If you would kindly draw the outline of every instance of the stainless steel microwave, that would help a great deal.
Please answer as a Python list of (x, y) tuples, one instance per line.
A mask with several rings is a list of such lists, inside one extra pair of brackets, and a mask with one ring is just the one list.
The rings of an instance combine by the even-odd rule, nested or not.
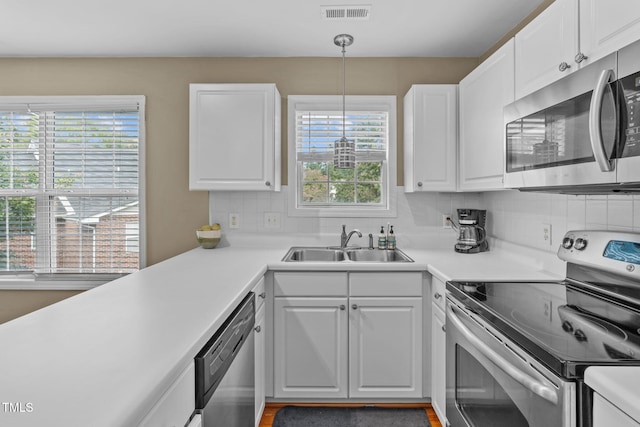
[(639, 41), (601, 59), (507, 106), (504, 111), (506, 136), (505, 153), (505, 187), (533, 191), (552, 191), (577, 194), (616, 192), (640, 192), (640, 45)]

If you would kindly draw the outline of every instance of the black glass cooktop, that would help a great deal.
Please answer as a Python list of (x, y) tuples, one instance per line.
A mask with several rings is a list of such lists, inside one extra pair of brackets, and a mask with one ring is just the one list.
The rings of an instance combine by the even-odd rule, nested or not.
[(597, 290), (568, 281), (555, 282), (448, 282), (447, 289), (451, 295), (531, 354), (557, 374), (566, 378), (581, 378), (585, 368), (592, 365), (627, 364), (640, 366), (640, 305), (632, 304), (633, 298), (615, 300)]

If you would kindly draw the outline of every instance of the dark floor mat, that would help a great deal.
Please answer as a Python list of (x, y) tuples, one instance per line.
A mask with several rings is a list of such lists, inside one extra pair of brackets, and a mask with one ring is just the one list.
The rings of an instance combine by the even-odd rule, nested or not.
[(414, 408), (344, 407), (319, 407), (285, 406), (276, 413), (272, 427), (431, 427), (424, 409)]

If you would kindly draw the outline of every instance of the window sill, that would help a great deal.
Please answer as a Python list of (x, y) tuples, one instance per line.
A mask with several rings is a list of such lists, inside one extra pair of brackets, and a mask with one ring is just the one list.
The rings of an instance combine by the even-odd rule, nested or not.
[(118, 276), (108, 277), (102, 276), (99, 278), (76, 278), (72, 279), (66, 278), (59, 278), (55, 279), (45, 278), (45, 279), (33, 277), (33, 276), (21, 278), (14, 276), (10, 278), (0, 278), (0, 290), (87, 290), (95, 288), (123, 276)]

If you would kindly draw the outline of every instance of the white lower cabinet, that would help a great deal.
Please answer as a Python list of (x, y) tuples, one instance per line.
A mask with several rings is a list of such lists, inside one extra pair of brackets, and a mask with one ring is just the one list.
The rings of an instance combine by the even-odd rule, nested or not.
[(311, 398), (347, 398), (347, 314), (346, 307), (347, 301), (346, 297), (276, 297), (274, 304), (274, 375), (275, 397), (290, 398), (306, 397)]
[(421, 337), (422, 311), (422, 299), (418, 297), (351, 297), (349, 301), (350, 307), (349, 332), (349, 396), (356, 398), (416, 398), (422, 395), (422, 341)]
[(431, 337), (432, 341), (431, 354), (431, 361), (432, 365), (431, 374), (432, 387), (431, 394), (432, 406), (441, 423), (445, 425), (446, 416), (445, 415), (446, 386), (445, 367), (446, 340), (445, 319), (445, 314), (443, 310), (434, 303), (432, 307)]
[(190, 363), (162, 396), (156, 404), (137, 427), (182, 427), (186, 425), (195, 408), (195, 363)]
[(640, 423), (630, 417), (624, 412), (597, 393), (594, 393), (593, 398), (593, 427), (607, 427), (611, 426), (622, 427), (640, 427)]
[(201, 414), (195, 414), (188, 424), (187, 427), (202, 427), (202, 418)]
[(305, 399), (378, 398), (420, 398), (422, 394), (422, 273), (387, 273), (283, 272), (274, 274), (274, 398)]
[(255, 379), (255, 427), (259, 425), (265, 405), (265, 398), (266, 394), (265, 385), (265, 371), (266, 367), (265, 362), (265, 323), (265, 306), (261, 305), (260, 309), (257, 311), (255, 321)]
[(446, 287), (444, 282), (433, 275), (431, 278), (431, 368), (431, 392), (432, 406), (442, 425), (446, 425), (446, 415), (445, 411), (446, 397), (446, 325), (445, 309), (446, 307)]

